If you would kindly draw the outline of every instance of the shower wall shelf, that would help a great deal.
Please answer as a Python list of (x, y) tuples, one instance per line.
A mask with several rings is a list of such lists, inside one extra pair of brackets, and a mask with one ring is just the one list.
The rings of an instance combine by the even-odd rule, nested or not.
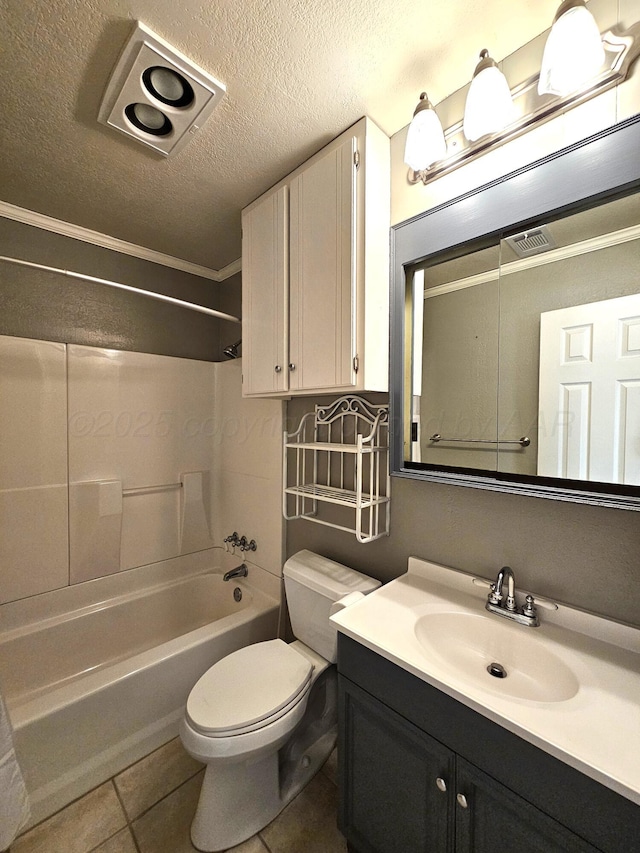
[[(354, 534), (359, 542), (366, 543), (389, 534), (390, 506), (390, 482), (388, 458), (388, 406), (372, 404), (359, 396), (344, 396), (325, 406), (316, 405), (315, 410), (304, 415), (297, 430), (292, 433), (284, 432), (283, 467), (283, 513), (286, 520), (303, 519)], [(352, 523), (349, 527), (318, 516), (319, 504), (329, 504), (348, 509), (352, 514)], [(329, 510), (325, 515), (335, 515)]]

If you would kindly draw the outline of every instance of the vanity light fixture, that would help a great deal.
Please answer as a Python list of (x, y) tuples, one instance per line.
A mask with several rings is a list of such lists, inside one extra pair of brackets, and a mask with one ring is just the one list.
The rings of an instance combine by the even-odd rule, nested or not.
[[(545, 48), (541, 71), (510, 87), (487, 51), (483, 51), (468, 92), (464, 115), (444, 130), (444, 155), (434, 160), (434, 143), (429, 135), (411, 131), (420, 113), (437, 117), (435, 109), (424, 95), (408, 130), (405, 161), (409, 167), (408, 182), (424, 184), (517, 137), (561, 112), (565, 112), (623, 82), (640, 53), (640, 20), (625, 30), (618, 25), (598, 36), (601, 54), (592, 48), (581, 48), (579, 59), (569, 59), (570, 50), (566, 47), (559, 64), (553, 59), (555, 44), (564, 40), (563, 31), (575, 25), (588, 32), (591, 18), (583, 0), (564, 0), (560, 6)], [(483, 90), (485, 81), (500, 74), (503, 104), (500, 120), (494, 116), (490, 122), (491, 98), (480, 96), (480, 107), (476, 98), (477, 90)], [(423, 143), (423, 136), (430, 139), (426, 152), (416, 152), (415, 146)], [(561, 82), (565, 70), (572, 82)], [(574, 34), (568, 40), (578, 42), (578, 36)], [(441, 140), (435, 151), (443, 152)]]
[(107, 86), (98, 115), (99, 121), (124, 133), (166, 157), (178, 152), (198, 130), (220, 102), (226, 90), (224, 85), (200, 68), (138, 21), (133, 33), (124, 48)]
[(427, 96), (427, 92), (422, 92), (411, 121), (407, 135), (404, 158), (405, 163), (416, 171), (427, 169), (436, 162), (445, 158), (447, 151), (443, 128), (439, 118)]
[(474, 142), (483, 136), (501, 131), (515, 120), (516, 114), (507, 80), (495, 61), (491, 58), (487, 49), (483, 49), (480, 54), (480, 60), (475, 69), (465, 104), (463, 127), (464, 135), (469, 141)]
[(563, 0), (557, 12), (544, 51), (538, 86), (538, 94), (566, 95), (576, 90), (589, 81), (599, 72), (605, 60), (605, 54), (600, 33), (592, 14), (587, 10), (584, 0)]

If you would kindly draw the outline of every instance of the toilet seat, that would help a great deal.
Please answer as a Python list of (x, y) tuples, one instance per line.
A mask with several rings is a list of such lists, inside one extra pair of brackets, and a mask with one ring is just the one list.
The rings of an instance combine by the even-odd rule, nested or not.
[(273, 722), (286, 714), (303, 698), (310, 688), (314, 667), (308, 659), (280, 639), (276, 639), (251, 645), (237, 650), (212, 666), (196, 683), (187, 700), (187, 719), (195, 730), (210, 737), (228, 737), (252, 732)]

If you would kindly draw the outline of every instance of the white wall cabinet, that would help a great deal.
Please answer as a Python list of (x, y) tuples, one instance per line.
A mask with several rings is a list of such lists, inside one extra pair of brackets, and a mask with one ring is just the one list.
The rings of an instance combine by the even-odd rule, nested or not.
[(365, 117), (243, 211), (243, 395), (248, 396), (288, 396), (349, 390), (388, 391), (389, 138)]

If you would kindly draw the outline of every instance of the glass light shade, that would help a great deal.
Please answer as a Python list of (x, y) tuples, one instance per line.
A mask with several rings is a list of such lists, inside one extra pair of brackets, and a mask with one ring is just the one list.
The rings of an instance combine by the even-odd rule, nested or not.
[(443, 129), (439, 118), (432, 108), (423, 108), (416, 112), (409, 126), (405, 147), (404, 162), (412, 169), (417, 172), (427, 169), (436, 162), (445, 158), (447, 152)]
[(134, 115), (142, 125), (152, 131), (158, 131), (165, 125), (166, 118), (162, 112), (151, 105), (140, 103), (136, 103), (133, 108)]
[(507, 80), (499, 68), (494, 65), (477, 73), (472, 80), (466, 101), (463, 124), (463, 130), (466, 137), (469, 141), (473, 142), (487, 134), (498, 132), (515, 120), (516, 114)]
[(151, 66), (142, 73), (142, 82), (151, 95), (162, 102), (176, 108), (183, 108), (191, 105), (195, 98), (194, 91), (187, 79), (171, 69), (163, 66)]
[(150, 75), (150, 80), (156, 91), (168, 101), (178, 101), (183, 97), (185, 90), (184, 81), (178, 74), (170, 69), (162, 67), (156, 67), (151, 70)]
[(563, 96), (575, 91), (596, 75), (602, 66), (605, 59), (601, 36), (593, 16), (584, 6), (580, 5), (569, 9), (557, 19), (553, 25), (545, 46), (538, 86), (538, 93)]
[(133, 103), (125, 106), (124, 113), (129, 122), (137, 129), (153, 136), (166, 136), (173, 131), (173, 125), (167, 116), (152, 105), (144, 103)]

